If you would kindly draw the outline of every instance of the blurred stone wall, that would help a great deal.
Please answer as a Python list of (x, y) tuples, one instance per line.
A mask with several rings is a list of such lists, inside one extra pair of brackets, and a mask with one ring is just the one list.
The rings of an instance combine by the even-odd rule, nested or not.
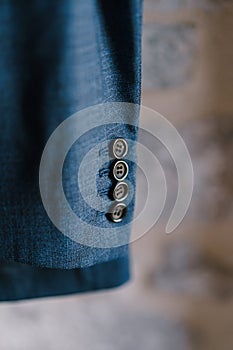
[(144, 24), (143, 47), (144, 51), (143, 64), (144, 91), (143, 100), (144, 105), (152, 107), (169, 117), (170, 120), (188, 120), (207, 117), (231, 115), (233, 108), (232, 92), (233, 88), (233, 71), (232, 66), (233, 44), (233, 32), (232, 28), (233, 8), (232, 0), (144, 0)]
[[(231, 350), (233, 346), (233, 214), (233, 28), (233, 0), (144, 0), (143, 58), (143, 93), (142, 104), (161, 113), (176, 127), (187, 144), (193, 163), (195, 180), (193, 197), (189, 211), (182, 223), (171, 236), (164, 235), (164, 225), (172, 207), (177, 189), (173, 179), (178, 176), (166, 152), (161, 154), (162, 146), (156, 146), (155, 153), (163, 164), (168, 184), (168, 189), (173, 195), (168, 196), (168, 208), (159, 223), (145, 236), (134, 244), (135, 281), (151, 308), (162, 310), (167, 317), (179, 319), (189, 342), (184, 345), (174, 341), (173, 348), (213, 350), (218, 349)], [(142, 194), (139, 187), (139, 199)], [(155, 201), (160, 199), (155, 195)]]

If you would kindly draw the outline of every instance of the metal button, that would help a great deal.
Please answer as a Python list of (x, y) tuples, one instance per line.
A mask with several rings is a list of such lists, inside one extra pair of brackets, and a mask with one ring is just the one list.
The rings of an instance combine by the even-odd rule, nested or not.
[(121, 201), (127, 198), (129, 190), (128, 185), (126, 182), (118, 182), (115, 187), (113, 191), (113, 198), (117, 201)]
[(126, 155), (128, 151), (128, 145), (125, 139), (121, 138), (117, 138), (113, 143), (112, 148), (113, 154), (115, 158), (120, 159), (126, 156)]
[(113, 175), (115, 179), (119, 181), (125, 179), (127, 177), (128, 173), (128, 164), (124, 161), (117, 161), (114, 166), (113, 169)]
[(110, 216), (113, 222), (121, 222), (123, 219), (126, 213), (127, 209), (126, 205), (123, 203), (119, 203), (117, 204), (113, 207), (111, 211)]

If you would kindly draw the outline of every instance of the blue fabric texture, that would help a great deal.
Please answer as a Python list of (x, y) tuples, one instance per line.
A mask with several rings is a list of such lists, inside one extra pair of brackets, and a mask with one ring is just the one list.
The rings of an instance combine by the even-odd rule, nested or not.
[[(141, 64), (141, 0), (19, 0), (2, 0), (0, 4), (0, 161), (1, 170), (0, 193), (0, 301), (41, 297), (82, 292), (118, 286), (127, 281), (129, 277), (129, 252), (128, 245), (112, 248), (99, 248), (82, 245), (63, 234), (53, 225), (46, 212), (41, 200), (39, 188), (39, 168), (41, 156), (46, 143), (52, 132), (66, 119), (76, 112), (88, 107), (102, 103), (117, 102), (140, 103)], [(135, 113), (135, 127), (126, 123), (117, 125), (113, 119), (109, 126), (101, 126), (85, 134), (74, 144), (65, 161), (63, 173), (65, 195), (73, 210), (86, 222), (95, 222), (96, 227), (112, 228), (114, 224), (108, 220), (103, 213), (97, 213), (83, 201), (74, 178), (81, 160), (93, 146), (101, 142), (120, 137), (137, 140), (137, 113)], [(108, 162), (95, 175), (99, 195), (107, 198), (111, 185), (109, 174), (112, 163)], [(130, 221), (133, 215), (134, 197), (128, 208), (127, 219), (120, 227), (125, 231), (124, 224)], [(135, 163), (130, 165), (129, 179), (135, 188)]]

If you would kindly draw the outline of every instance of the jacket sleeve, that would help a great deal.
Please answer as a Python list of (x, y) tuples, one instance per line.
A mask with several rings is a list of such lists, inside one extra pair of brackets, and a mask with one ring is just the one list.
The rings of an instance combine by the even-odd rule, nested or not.
[[(68, 269), (87, 268), (100, 264), (122, 260), (127, 264), (128, 256), (128, 248), (127, 239), (130, 235), (135, 199), (135, 152), (133, 144), (137, 137), (138, 107), (140, 100), (140, 67), (141, 5), (139, 0), (76, 0), (46, 1), (36, 0), (32, 2), (16, 1), (5, 1), (0, 4), (0, 88), (1, 92), (0, 111), (0, 161), (2, 172), (0, 190), (1, 211), (0, 230), (0, 260), (2, 264), (26, 264), (35, 268)], [(62, 187), (71, 211), (78, 217), (80, 224), (72, 228), (75, 236), (70, 234), (70, 218), (64, 215), (58, 219), (63, 223), (63, 233), (53, 222), (41, 197), (39, 182), (39, 174), (42, 154), (49, 139), (56, 129), (74, 114), (78, 115), (76, 126), (79, 131), (84, 124), (84, 132), (72, 144), (66, 155), (62, 169)], [(110, 145), (118, 138), (128, 140), (129, 155), (127, 180), (130, 184), (131, 199), (127, 205), (127, 214), (119, 224), (106, 215), (106, 210), (100, 210), (98, 201), (103, 201), (107, 208), (114, 203), (112, 196), (114, 181), (112, 177), (113, 167), (117, 159), (108, 158)], [(85, 178), (81, 189), (77, 180), (77, 175), (84, 159), (88, 162), (88, 158), (95, 147), (99, 158), (89, 158), (89, 165), (83, 169)], [(57, 200), (56, 205), (60, 205), (60, 198), (56, 196), (57, 187), (48, 182), (47, 195)], [(86, 116), (83, 110), (94, 111), (94, 123), (85, 128)], [(105, 244), (100, 240), (103, 230), (109, 238), (113, 237), (113, 244)], [(115, 240), (119, 232), (125, 238), (120, 245)], [(70, 139), (69, 130), (65, 130), (64, 139)], [(92, 192), (92, 183), (96, 184), (96, 192)], [(59, 154), (59, 146), (54, 154)], [(53, 157), (49, 166), (53, 167)], [(105, 286), (112, 284), (108, 281)]]

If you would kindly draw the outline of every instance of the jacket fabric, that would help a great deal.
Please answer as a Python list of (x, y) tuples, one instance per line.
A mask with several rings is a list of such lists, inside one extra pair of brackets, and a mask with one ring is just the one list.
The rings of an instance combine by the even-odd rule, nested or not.
[[(87, 246), (63, 234), (51, 221), (42, 203), (39, 186), (39, 169), (41, 157), (47, 141), (57, 127), (74, 113), (95, 105), (116, 102), (140, 103), (141, 61), (140, 41), (141, 35), (141, 0), (135, 0), (13, 0), (2, 0), (0, 4), (0, 165), (1, 173), (0, 192), (0, 300), (5, 301), (83, 292), (117, 286), (127, 281), (129, 277), (129, 250), (127, 244), (111, 247)], [(73, 145), (64, 165), (64, 192), (74, 212), (85, 222), (94, 222), (92, 236), (98, 233), (98, 226), (111, 230), (116, 224), (108, 220), (104, 214), (95, 210), (83, 201), (76, 183), (76, 175), (80, 160), (96, 145), (102, 142), (120, 137), (134, 141), (137, 137), (137, 113), (135, 113), (134, 126), (127, 124), (127, 118), (120, 124), (115, 123), (113, 115), (109, 125), (101, 126), (86, 133)], [(110, 162), (100, 168), (95, 178), (99, 195), (106, 199), (112, 184), (109, 175), (111, 167)], [(133, 218), (134, 196), (129, 205), (126, 220), (118, 225), (127, 236), (131, 233), (128, 225)], [(135, 189), (135, 163), (129, 164), (129, 181)]]

